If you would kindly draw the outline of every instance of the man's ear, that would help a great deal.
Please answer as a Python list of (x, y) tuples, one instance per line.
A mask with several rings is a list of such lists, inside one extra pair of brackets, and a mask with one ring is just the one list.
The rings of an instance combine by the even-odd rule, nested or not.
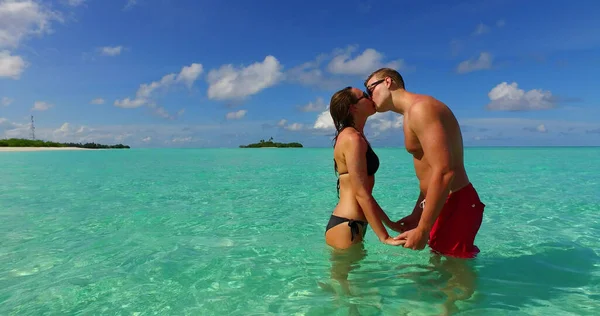
[(393, 90), (398, 87), (395, 84), (395, 83), (391, 77), (386, 77), (385, 80), (386, 86), (389, 90)]

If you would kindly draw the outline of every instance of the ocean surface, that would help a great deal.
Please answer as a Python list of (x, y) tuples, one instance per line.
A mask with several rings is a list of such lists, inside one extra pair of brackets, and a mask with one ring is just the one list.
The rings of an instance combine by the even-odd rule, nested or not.
[[(482, 251), (475, 260), (457, 262), (433, 257), (428, 250), (416, 251), (381, 244), (369, 228), (363, 248), (335, 254), (324, 244), (324, 230), (337, 198), (331, 148), (237, 149), (150, 149), (0, 153), (0, 315), (438, 315), (444, 312), (462, 315), (600, 315), (600, 148), (467, 148), (465, 155), (469, 175), (487, 209), (476, 243)], [(411, 213), (418, 191), (410, 156), (403, 148), (375, 148), (381, 162), (373, 195), (393, 220)]]

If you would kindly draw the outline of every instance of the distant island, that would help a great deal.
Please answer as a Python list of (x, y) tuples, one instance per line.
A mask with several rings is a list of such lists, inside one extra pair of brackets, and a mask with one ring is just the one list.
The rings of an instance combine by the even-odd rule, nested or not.
[(301, 148), (304, 146), (298, 142), (284, 143), (273, 142), (273, 138), (271, 137), (268, 141), (262, 140), (261, 139), (258, 143), (254, 143), (246, 145), (241, 145), (238, 147), (243, 148)]
[(70, 147), (74, 148), (97, 149), (129, 149), (130, 146), (121, 144), (113, 145), (108, 145), (93, 143), (87, 143), (83, 144), (79, 143), (63, 143), (47, 141), (39, 140), (22, 139), (16, 138), (9, 139), (0, 139), (0, 147)]

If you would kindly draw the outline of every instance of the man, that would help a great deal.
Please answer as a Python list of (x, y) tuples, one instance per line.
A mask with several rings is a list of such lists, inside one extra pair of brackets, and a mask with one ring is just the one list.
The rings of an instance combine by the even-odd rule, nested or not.
[(441, 255), (463, 258), (474, 258), (480, 250), (473, 243), (481, 224), (485, 206), (480, 200), (466, 173), (463, 160), (463, 143), (460, 127), (451, 110), (443, 103), (430, 96), (405, 91), (404, 80), (398, 72), (389, 68), (381, 68), (372, 73), (365, 82), (366, 90), (376, 105), (378, 112), (393, 111), (403, 116), (404, 139), (406, 150), (413, 155), (414, 166), (420, 187), (420, 194), (412, 214), (392, 224), (392, 229), (404, 232), (395, 238), (405, 240), (404, 247), (416, 250), (422, 250), (428, 242), (432, 250)]

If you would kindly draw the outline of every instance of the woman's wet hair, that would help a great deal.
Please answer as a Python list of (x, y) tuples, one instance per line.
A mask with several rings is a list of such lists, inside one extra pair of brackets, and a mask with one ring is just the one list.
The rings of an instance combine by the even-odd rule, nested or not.
[[(330, 101), (329, 110), (336, 130), (333, 141), (334, 148), (338, 137), (342, 130), (348, 127), (354, 127), (354, 120), (350, 109), (351, 105), (356, 104), (358, 99), (352, 92), (352, 87), (347, 87), (334, 93)], [(338, 177), (337, 164), (334, 157), (334, 170)], [(339, 199), (339, 177), (338, 178), (337, 185), (338, 197)]]
[(349, 127), (354, 127), (354, 122), (352, 114), (350, 111), (350, 107), (357, 102), (357, 98), (352, 92), (352, 87), (347, 87), (343, 89), (338, 91), (331, 97), (329, 109), (336, 130), (334, 138), (334, 147), (336, 142), (339, 135), (344, 128)]

